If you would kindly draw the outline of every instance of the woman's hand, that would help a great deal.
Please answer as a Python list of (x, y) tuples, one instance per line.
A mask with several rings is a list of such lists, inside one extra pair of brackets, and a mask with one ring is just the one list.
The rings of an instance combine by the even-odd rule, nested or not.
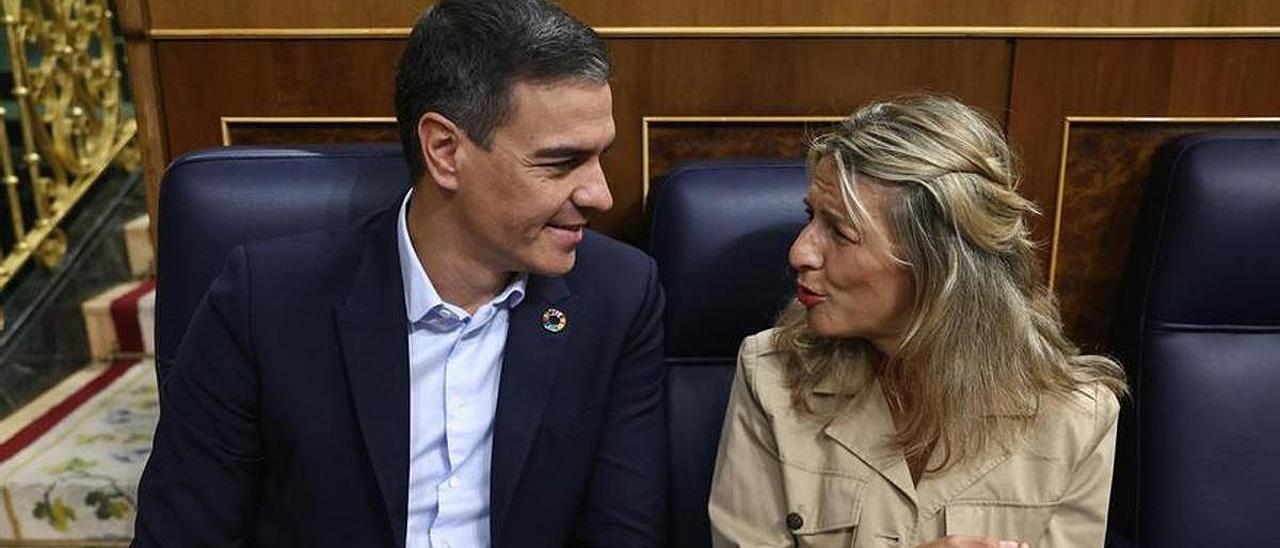
[(950, 535), (926, 544), (918, 546), (917, 548), (1031, 548), (1029, 544), (1024, 542), (1010, 541), (999, 540), (987, 537), (979, 537), (960, 535)]

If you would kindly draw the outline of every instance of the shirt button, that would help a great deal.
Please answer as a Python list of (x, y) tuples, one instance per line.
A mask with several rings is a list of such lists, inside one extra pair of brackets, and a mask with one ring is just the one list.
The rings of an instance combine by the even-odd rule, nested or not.
[(788, 528), (793, 531), (797, 530), (803, 527), (804, 521), (802, 517), (797, 513), (792, 512), (787, 515), (786, 522)]
[(449, 479), (447, 483), (450, 488), (456, 488), (458, 487), (460, 482), (457, 478), (452, 478), (450, 479)]

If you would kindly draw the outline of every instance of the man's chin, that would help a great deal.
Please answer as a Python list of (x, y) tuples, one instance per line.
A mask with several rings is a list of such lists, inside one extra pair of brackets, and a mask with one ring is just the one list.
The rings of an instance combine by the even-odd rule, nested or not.
[(530, 273), (551, 277), (558, 277), (568, 274), (572, 269), (576, 263), (576, 249), (575, 251), (563, 252), (548, 256), (542, 257), (531, 264)]

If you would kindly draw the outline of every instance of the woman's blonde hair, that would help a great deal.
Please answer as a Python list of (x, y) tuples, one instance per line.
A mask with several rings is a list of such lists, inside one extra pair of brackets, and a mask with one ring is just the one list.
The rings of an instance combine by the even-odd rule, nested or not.
[[(1014, 157), (999, 130), (986, 116), (950, 97), (919, 95), (865, 105), (843, 121), (838, 129), (814, 139), (808, 158), (811, 172), (821, 160), (833, 162), (849, 222), (867, 232), (876, 230), (857, 188), (874, 183), (896, 189), (881, 216), (896, 258), (909, 267), (915, 289), (909, 325), (896, 351), (876, 368), (887, 398), (900, 414), (896, 441), (909, 459), (929, 459), (931, 472), (945, 469), (994, 445), (1009, 446), (1037, 412), (1043, 395), (1068, 393), (1090, 383), (1100, 383), (1119, 396), (1127, 392), (1123, 371), (1116, 362), (1103, 356), (1084, 355), (1064, 336), (1055, 300), (1044, 284), (1025, 216), (1038, 213), (1033, 203), (1016, 193), (1018, 175)], [(777, 348), (783, 353), (794, 408), (815, 414), (812, 394), (817, 385), (848, 386), (859, 366), (871, 367), (872, 348), (866, 340), (819, 337), (808, 328), (804, 309), (793, 303), (778, 320)]]

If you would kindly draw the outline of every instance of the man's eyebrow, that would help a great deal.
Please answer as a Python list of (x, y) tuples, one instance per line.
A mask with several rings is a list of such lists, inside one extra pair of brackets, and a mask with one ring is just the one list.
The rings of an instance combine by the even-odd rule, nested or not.
[[(596, 149), (571, 145), (558, 145), (536, 150), (531, 155), (532, 158), (570, 158), (588, 156), (596, 153)], [(612, 148), (613, 144), (612, 142), (601, 151), (601, 154), (605, 154)]]

